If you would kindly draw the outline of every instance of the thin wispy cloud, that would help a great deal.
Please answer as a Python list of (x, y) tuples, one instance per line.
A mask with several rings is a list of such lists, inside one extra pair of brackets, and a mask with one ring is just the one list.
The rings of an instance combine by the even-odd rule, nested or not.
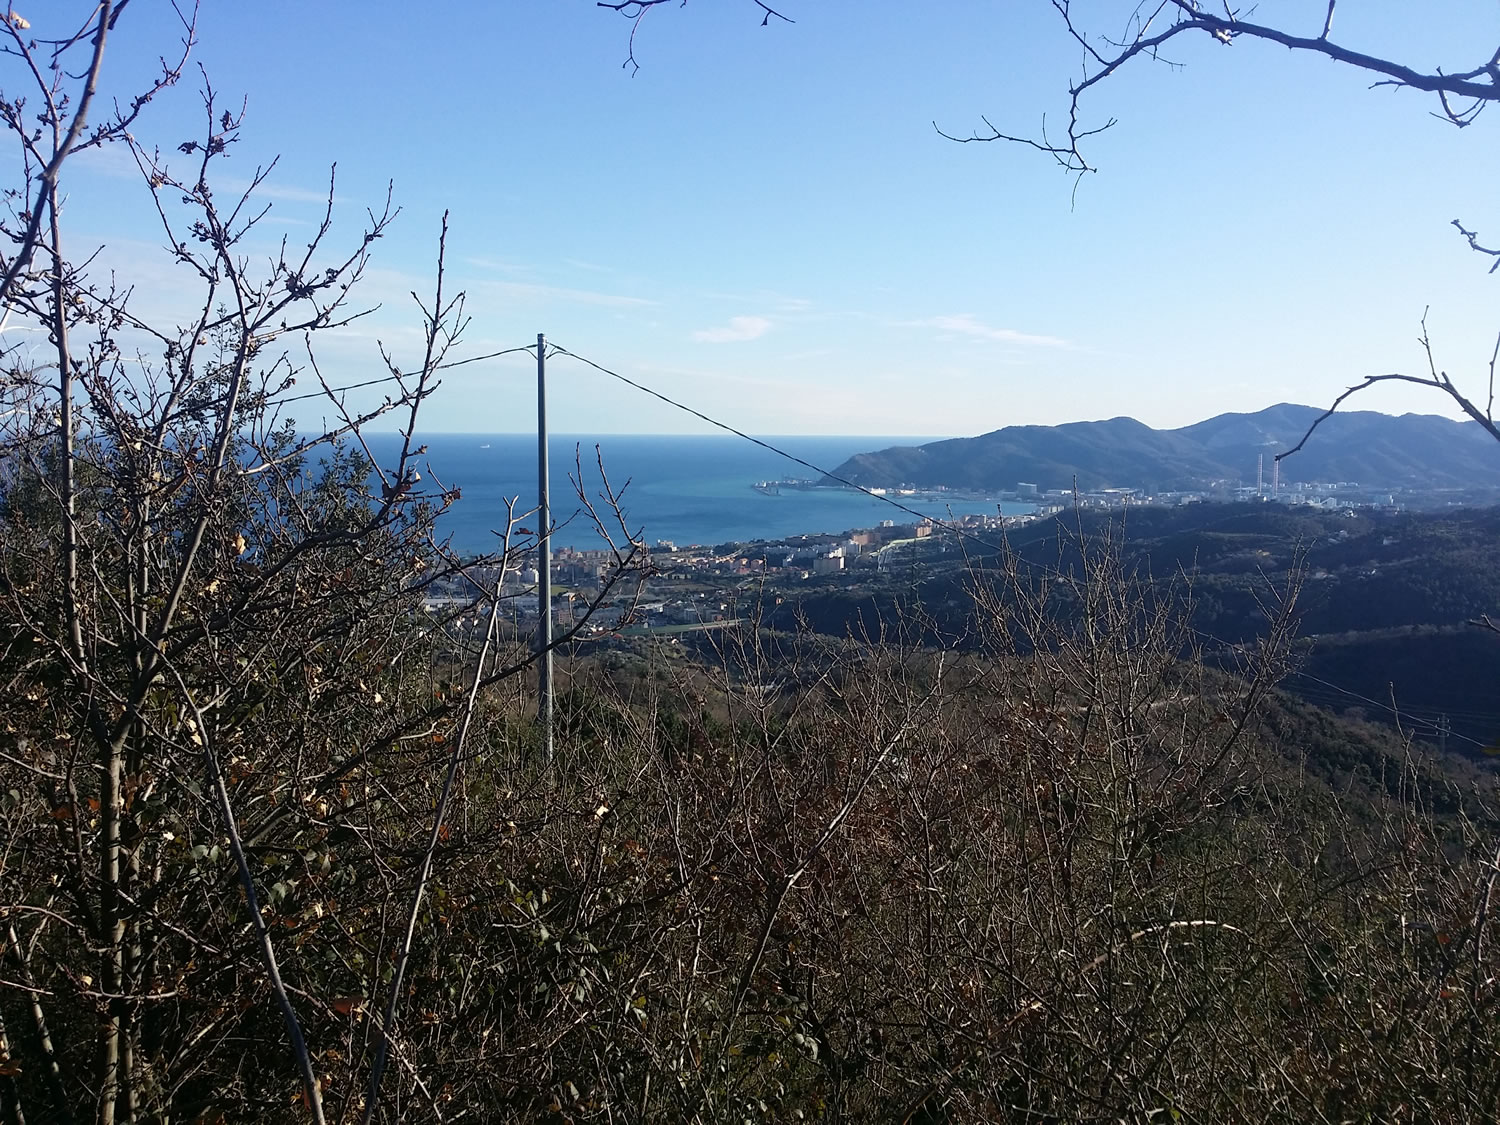
[(534, 269), (530, 265), (481, 256), (466, 256), (462, 260), (467, 264), (475, 268), (510, 274), (520, 274), (533, 273)]
[(758, 316), (736, 316), (731, 318), (726, 325), (694, 332), (692, 337), (695, 341), (713, 343), (727, 343), (754, 340), (766, 334), (772, 326), (772, 322), (766, 318)]
[(906, 322), (907, 326), (937, 329), (941, 331), (990, 341), (1040, 347), (1071, 348), (1071, 343), (1059, 337), (1021, 332), (1013, 329), (993, 327), (977, 320), (972, 314), (959, 314), (932, 317), (916, 321)]
[(703, 298), (743, 305), (749, 304), (764, 307), (770, 307), (780, 312), (793, 313), (813, 310), (814, 302), (807, 298), (787, 294), (772, 290), (759, 290), (751, 292), (711, 291), (702, 294)]
[(838, 349), (827, 347), (817, 347), (787, 353), (780, 358), (782, 362), (791, 363), (802, 362), (834, 356), (839, 354)]
[[(287, 202), (298, 202), (318, 204), (327, 204), (329, 196), (329, 188), (313, 189), (287, 185), (268, 180), (254, 188), (254, 197)], [(210, 185), (222, 191), (241, 194), (251, 188), (251, 181), (236, 176), (215, 176)], [(349, 202), (344, 197), (335, 195), (334, 200), (336, 204)]]
[(655, 306), (658, 302), (643, 298), (602, 292), (520, 282), (494, 281), (482, 283), (485, 288), (501, 297), (517, 301), (551, 301), (619, 308)]
[[(115, 179), (145, 180), (129, 149), (120, 143), (84, 150), (72, 158), (78, 166), (91, 173)], [(307, 188), (267, 179), (254, 189), (254, 198), (274, 201), (327, 204), (330, 187)], [(217, 193), (239, 195), (251, 188), (252, 181), (242, 176), (227, 174), (216, 169), (209, 177), (209, 184)], [(185, 176), (195, 175), (197, 167), (192, 161), (182, 160), (178, 170)], [(335, 203), (348, 202), (341, 196), (335, 196)]]
[[(632, 369), (641, 381), (672, 389), (679, 387), (688, 404), (704, 404), (698, 397), (707, 386), (743, 387), (760, 393), (739, 396), (741, 413), (730, 419), (748, 432), (766, 434), (809, 432), (859, 432), (881, 434), (945, 434), (953, 431), (951, 423), (940, 423), (941, 403), (913, 404), (908, 398), (885, 396), (852, 400), (844, 387), (795, 377), (782, 378), (710, 368), (638, 363)], [(894, 386), (909, 386), (909, 372), (893, 373), (889, 381)], [(833, 419), (854, 429), (830, 431), (827, 424)], [(923, 406), (938, 411), (927, 418), (923, 412)]]
[(792, 394), (805, 385), (805, 381), (783, 379), (755, 374), (747, 374), (708, 367), (686, 367), (649, 363), (636, 363), (634, 369), (642, 380), (657, 378), (686, 381), (690, 387), (699, 387), (709, 384), (723, 384), (752, 386)]

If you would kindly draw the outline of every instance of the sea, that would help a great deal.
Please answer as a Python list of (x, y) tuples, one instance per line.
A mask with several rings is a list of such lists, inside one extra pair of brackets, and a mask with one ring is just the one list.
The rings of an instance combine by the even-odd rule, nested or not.
[[(578, 494), (586, 495), (619, 543), (622, 530), (605, 498), (606, 486), (617, 496), (626, 531), (650, 544), (663, 540), (682, 546), (793, 537), (876, 526), (884, 518), (909, 523), (914, 517), (886, 502), (848, 489), (783, 490), (772, 496), (756, 490), (757, 481), (817, 478), (821, 473), (731, 435), (610, 435), (553, 435), (549, 447), (554, 545), (591, 550), (605, 545)], [(517, 514), (534, 511), (537, 503), (537, 441), (532, 434), (428, 434), (414, 439), (428, 448), (418, 462), (426, 484), (461, 489), (461, 498), (442, 519), (439, 530), (461, 554), (492, 551), (506, 518), (506, 499), (517, 500)], [(826, 471), (857, 453), (935, 440), (931, 437), (802, 435), (762, 439)], [(974, 513), (997, 514), (997, 500), (901, 497), (902, 504), (935, 518)], [(372, 452), (386, 464), (400, 448), (398, 434), (365, 435)], [(1007, 504), (1005, 515), (1031, 510), (1027, 505)]]

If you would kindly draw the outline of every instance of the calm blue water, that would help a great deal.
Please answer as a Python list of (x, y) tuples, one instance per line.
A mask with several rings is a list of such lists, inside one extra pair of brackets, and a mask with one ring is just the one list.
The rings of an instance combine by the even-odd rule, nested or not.
[[(597, 502), (602, 490), (594, 445), (599, 444), (611, 485), (619, 492), (632, 534), (640, 532), (649, 544), (663, 538), (684, 545), (774, 538), (873, 526), (883, 519), (910, 519), (894, 507), (853, 491), (829, 490), (762, 495), (751, 487), (759, 479), (815, 478), (816, 473), (733, 436), (555, 435), (550, 442), (553, 521), (568, 524), (555, 535), (555, 545), (587, 548), (603, 546), (579, 504), (573, 480), (579, 475), (575, 453), (582, 453), (584, 490)], [(462, 498), (441, 524), (461, 553), (494, 549), (493, 529), (503, 526), (505, 497), (521, 497), (520, 511), (534, 508), (536, 501), (536, 441), (529, 435), (433, 434), (418, 439), (428, 445), (423, 475), (462, 489)], [(766, 439), (829, 471), (853, 454), (931, 438), (799, 436)], [(996, 511), (994, 502), (940, 503), (907, 499), (902, 502), (932, 516)], [(396, 434), (367, 435), (372, 451), (383, 460), (400, 447)]]

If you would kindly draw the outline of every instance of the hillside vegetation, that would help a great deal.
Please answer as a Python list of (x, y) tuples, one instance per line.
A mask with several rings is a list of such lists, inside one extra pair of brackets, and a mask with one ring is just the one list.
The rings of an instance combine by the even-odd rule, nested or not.
[[(1309, 406), (1279, 404), (1253, 414), (1229, 413), (1178, 429), (1158, 430), (1130, 418), (1040, 426), (1010, 426), (981, 435), (859, 454), (840, 465), (833, 474), (867, 487), (901, 485), (1008, 490), (1025, 481), (1047, 489), (1139, 488), (1152, 491), (1200, 488), (1218, 481), (1253, 483), (1261, 458), (1269, 481), (1273, 456), (1294, 448), (1324, 411)], [(1282, 464), (1282, 482), (1357, 482), (1368, 487), (1463, 488), (1500, 485), (1500, 456), (1493, 438), (1475, 423), (1413, 413), (1396, 417), (1369, 411), (1340, 411), (1320, 424), (1317, 439)]]
[[(1305, 507), (1206, 504), (1179, 508), (1133, 507), (1123, 515), (1067, 513), (1012, 529), (1004, 539), (1021, 579), (1031, 584), (1081, 568), (1080, 542), (1109, 542), (1133, 573), (1178, 590), (1203, 649), (1212, 660), (1265, 633), (1265, 583), (1276, 576), (1297, 575), (1295, 659), (1283, 687), (1307, 699), (1402, 728), (1435, 745), (1445, 724), (1454, 748), (1478, 755), (1500, 738), (1500, 712), (1492, 705), (1493, 687), (1500, 664), (1500, 635), (1483, 623), (1500, 602), (1500, 509), (1466, 509), (1443, 513), (1324, 512)], [(872, 623), (892, 615), (900, 601), (920, 602), (934, 623), (928, 640), (962, 645), (973, 630), (972, 567), (993, 565), (984, 542), (966, 542), (963, 549), (925, 557), (899, 578), (812, 582), (800, 596), (775, 609), (771, 619), (790, 629), (798, 622), (833, 635), (864, 634)], [(900, 593), (900, 581), (911, 582), (911, 594)]]
[[(152, 148), (137, 140), (140, 114), (185, 72), (195, 28), (140, 88), (109, 97), (97, 81), (110, 39), (142, 9), (108, 0), (69, 16), (46, 10), (0, 20), (12, 82), (0, 114), (22, 156), (7, 195), (0, 299), (25, 341), (0, 336), (0, 995), (0, 1123), (538, 1122), (1494, 1121), (1500, 1097), (1495, 886), (1500, 855), (1493, 775), (1382, 726), (1345, 720), (1278, 692), (1297, 681), (1299, 616), (1327, 633), (1376, 600), (1372, 630), (1445, 627), (1490, 608), (1489, 513), (1442, 523), (1303, 525), (1280, 511), (1130, 515), (1126, 527), (1041, 522), (1004, 544), (855, 598), (813, 583), (801, 604), (764, 605), (695, 653), (651, 640), (584, 646), (589, 612), (641, 589), (651, 565), (610, 492), (581, 498), (609, 547), (604, 572), (553, 647), (565, 659), (552, 752), (536, 720), (535, 653), (500, 629), (503, 588), (553, 530), (513, 503), (493, 506), (494, 550), (460, 560), (438, 531), (463, 490), (436, 477), (413, 436), (440, 380), (464, 359), (465, 299), (446, 285), (447, 221), (437, 233), (435, 280), (412, 305), (416, 329), (374, 355), (358, 388), (326, 380), (317, 358), (328, 333), (360, 317), (355, 295), (396, 209), (375, 206), (351, 235), (324, 218), (301, 241), (259, 239), (261, 178), (220, 175), (242, 120), (205, 85), (199, 134)], [(148, 318), (135, 288), (67, 252), (64, 218), (70, 157), (109, 144), (129, 155), (154, 224), (140, 277), (192, 293), (179, 320)], [(377, 459), (364, 432), (382, 419), (400, 438)]]
[[(11, 571), (8, 625), (3, 883), (13, 984), (0, 997), (6, 1030), (5, 1104), (33, 1121), (94, 1116), (101, 1009), (122, 1014), (121, 1082), (140, 1119), (298, 1120), (310, 1113), (250, 922), (263, 919), (331, 1121), (360, 1117), (383, 1025), (393, 1052), (375, 1119), (980, 1121), (1001, 1119), (1488, 1120), (1498, 1097), (1489, 899), (1495, 831), (1489, 778), (1460, 777), (1412, 756), (1399, 739), (1288, 704), (1272, 690), (1289, 657), (1291, 608), (1274, 614), (1234, 675), (1205, 667), (1179, 602), (1134, 579), (1113, 551), (1083, 551), (1078, 575), (1047, 592), (997, 576), (974, 585), (975, 643), (956, 653), (913, 645), (932, 625), (910, 609), (874, 641), (744, 631), (707, 660), (684, 659), (665, 645), (575, 663), (562, 698), (556, 760), (539, 762), (530, 702), (512, 679), (467, 691), (522, 653), (483, 654), (473, 629), (432, 630), (407, 599), (400, 567), (337, 557), (290, 562), (265, 608), (221, 621), (212, 647), (187, 648), (141, 703), (118, 823), (126, 880), (115, 907), (126, 938), (121, 983), (100, 987), (98, 948), (106, 775), (84, 768), (94, 738), (51, 636), (59, 603)], [(266, 613), (301, 587), (324, 591), (273, 660), (245, 660), (266, 644)], [(409, 903), (430, 848), (431, 878), (415, 919), (397, 1021), (383, 1023)], [(38, 563), (55, 539), (11, 509), (8, 540)], [(217, 572), (230, 605), (259, 589), (266, 572), (234, 565)], [(358, 523), (372, 502), (347, 475), (320, 484)], [(448, 760), (459, 763), (458, 787), (440, 832), (431, 819)], [(217, 786), (235, 812), (242, 861), (215, 808)], [(246, 529), (268, 544), (286, 530), (269, 510)], [(1050, 607), (1055, 596), (1085, 611), (1064, 621)]]

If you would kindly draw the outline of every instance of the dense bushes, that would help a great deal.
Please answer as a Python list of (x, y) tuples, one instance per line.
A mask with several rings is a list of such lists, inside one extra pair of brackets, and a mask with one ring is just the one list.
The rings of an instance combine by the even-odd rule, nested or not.
[[(1284, 615), (1240, 677), (1180, 659), (1191, 637), (1173, 600), (1146, 595), (1106, 556), (1093, 556), (1067, 595), (1084, 613), (1065, 628), (1032, 588), (1003, 573), (973, 583), (986, 635), (967, 653), (743, 633), (711, 663), (664, 662), (665, 678), (576, 667), (552, 769), (537, 765), (523, 698), (484, 690), (413, 944), (378, 1119), (693, 1120), (1486, 1120), (1497, 1105), (1487, 792), (1429, 813), (1434, 780), (1367, 733), (1361, 775), (1389, 769), (1391, 785), (1328, 786), (1295, 765), (1306, 739), (1339, 740), (1276, 703), (1270, 691), (1289, 642)], [(405, 586), (391, 560), (288, 568), (319, 588), (327, 628), (285, 587), (286, 617), (244, 616), (147, 699), (122, 802), (124, 987), (99, 987), (98, 775), (66, 769), (88, 713), (55, 685), (71, 674), (46, 648), (8, 659), (4, 882), (12, 985), (0, 997), (7, 1037), (6, 1103), (32, 1120), (96, 1115), (101, 1011), (121, 1012), (125, 1089), (138, 1119), (291, 1120), (309, 1113), (203, 768), (205, 747), (219, 755), (264, 919), (332, 1121), (359, 1117), (389, 982), (457, 714), (434, 696)], [(232, 691), (253, 638), (296, 632), (285, 655), (256, 668), (257, 693)], [(181, 706), (214, 683), (225, 700), (200, 727)], [(362, 576), (389, 581), (387, 600), (366, 604)]]
[[(423, 596), (459, 568), (435, 533), (435, 517), (459, 496), (423, 480), (413, 433), (464, 316), (438, 278), (415, 356), (381, 355), (385, 400), (363, 414), (279, 343), (338, 325), (388, 211), (336, 254), (326, 225), (303, 257), (252, 258), (242, 247), (257, 210), (208, 184), (239, 123), (209, 106), (206, 135), (176, 146), (192, 173), (175, 173), (128, 128), (182, 64), (85, 133), (92, 82), (73, 100), (47, 96), (39, 135), (8, 101), (5, 121), (28, 155), (10, 223), (3, 303), (48, 340), (45, 357), (9, 350), (0, 388), (0, 1121), (29, 1122), (599, 1120), (1491, 1120), (1496, 1107), (1493, 817), (1487, 788), (1435, 801), (1441, 782), (1367, 738), (1346, 774), (1390, 766), (1379, 784), (1329, 785), (1291, 765), (1310, 729), (1271, 696), (1289, 650), (1296, 591), (1255, 588), (1268, 613), (1232, 672), (1206, 666), (1185, 585), (1152, 581), (1106, 535), (1039, 582), (1009, 553), (926, 604), (963, 613), (962, 640), (918, 605), (879, 614), (859, 640), (745, 630), (707, 661), (610, 668), (583, 659), (561, 701), (556, 759), (542, 761), (522, 677), (529, 655), (497, 639), (491, 588), (441, 614)], [(74, 145), (132, 145), (181, 271), (201, 286), (195, 319), (165, 328), (135, 319), (127, 290), (93, 280), (62, 252), (59, 171)], [(98, 61), (124, 5), (105, 4), (48, 48), (80, 65), (32, 71), (52, 95)], [(323, 388), (330, 427), (308, 434), (284, 416), (294, 375)], [(361, 428), (391, 411), (404, 436), (394, 461), (374, 463)], [(518, 512), (509, 512), (487, 579), (517, 564)], [(605, 588), (634, 575), (639, 559), (626, 545)]]

